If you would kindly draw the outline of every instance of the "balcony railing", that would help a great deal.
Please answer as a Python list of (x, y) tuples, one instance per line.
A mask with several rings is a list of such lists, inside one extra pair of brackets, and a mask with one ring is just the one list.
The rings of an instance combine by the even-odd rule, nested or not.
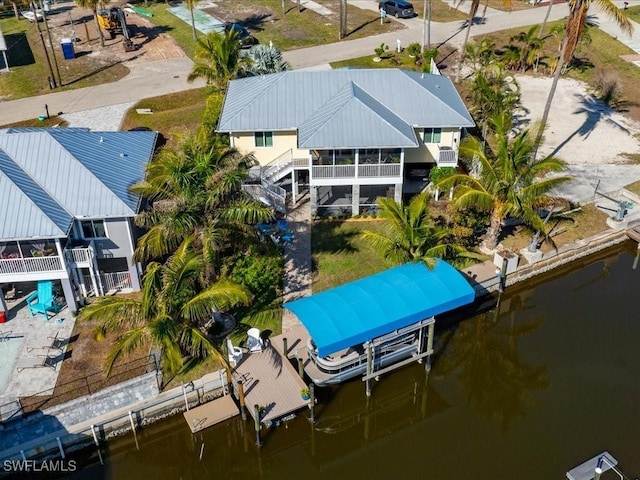
[(398, 162), (397, 164), (366, 164), (358, 165), (358, 177), (399, 177), (401, 174), (401, 166)]
[(458, 152), (450, 147), (438, 147), (437, 165), (440, 167), (456, 167), (458, 163)]
[(65, 249), (65, 254), (68, 262), (78, 264), (88, 264), (92, 262), (93, 256), (93, 252), (91, 248), (74, 247), (76, 248)]
[(312, 166), (312, 174), (313, 178), (317, 179), (338, 178), (355, 178), (355, 165), (324, 165), (320, 166)]
[(16, 258), (0, 259), (0, 274), (10, 274), (33, 273), (56, 271), (62, 271), (63, 269), (62, 263), (60, 257), (56, 255), (52, 256)]
[[(129, 272), (115, 272), (113, 273), (100, 273), (99, 279), (105, 294), (112, 292), (127, 290), (132, 289), (132, 284)], [(91, 276), (85, 275), (84, 278), (84, 283), (87, 289), (87, 295), (99, 296), (94, 290)]]

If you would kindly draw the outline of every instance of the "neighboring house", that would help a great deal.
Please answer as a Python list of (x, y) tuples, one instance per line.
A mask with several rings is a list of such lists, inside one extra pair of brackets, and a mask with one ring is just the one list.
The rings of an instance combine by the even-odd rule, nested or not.
[[(86, 129), (69, 128), (53, 129), (0, 129), (0, 283), (3, 291), (12, 293), (32, 287), (35, 281), (52, 280), (71, 311), (76, 311), (83, 298), (92, 295), (101, 295), (120, 290), (140, 290), (140, 268), (132, 259), (135, 242), (133, 219), (140, 209), (140, 198), (130, 193), (128, 187), (144, 178), (145, 168), (154, 153), (157, 137), (156, 132), (92, 132)], [(7, 311), (4, 295), (0, 292), (0, 311)]]
[(245, 187), (255, 196), (282, 209), (289, 185), (295, 203), (302, 187), (309, 187), (312, 211), (337, 208), (355, 214), (374, 207), (378, 196), (390, 196), (399, 201), (403, 194), (415, 193), (424, 188), (431, 165), (456, 167), (462, 128), (474, 126), (474, 122), (452, 83), (447, 77), (393, 69), (345, 69), (325, 71), (290, 71), (230, 81), (217, 131), (230, 135), (231, 145), (243, 153), (253, 153), (262, 167), (255, 183)]

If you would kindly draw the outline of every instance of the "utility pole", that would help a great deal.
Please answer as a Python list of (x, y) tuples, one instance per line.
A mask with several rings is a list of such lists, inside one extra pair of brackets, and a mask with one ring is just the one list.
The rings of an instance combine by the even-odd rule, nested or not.
[(58, 85), (62, 87), (62, 81), (59, 68), (54, 46), (52, 39), (50, 30), (48, 26), (48, 22), (46, 13), (43, 2), (42, 0), (40, 2), (40, 7), (43, 15), (43, 19), (50, 46), (57, 75), (58, 79)]
[(51, 89), (57, 88), (56, 80), (54, 74), (50, 59), (44, 38), (38, 22), (37, 13), (35, 6), (35, 3), (31, 3), (31, 8), (34, 15), (34, 19), (43, 47), (45, 55), (48, 65), (50, 73), (50, 85), (49, 85)]

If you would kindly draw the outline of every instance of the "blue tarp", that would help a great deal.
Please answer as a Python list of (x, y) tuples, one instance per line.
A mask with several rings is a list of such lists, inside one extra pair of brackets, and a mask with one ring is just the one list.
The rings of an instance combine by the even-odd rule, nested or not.
[(392, 331), (470, 303), (474, 300), (475, 292), (461, 273), (443, 260), (438, 260), (435, 267), (430, 271), (423, 262), (406, 264), (314, 295), (286, 303), (284, 307), (295, 313), (307, 330), (317, 347), (319, 356), (323, 357), (352, 346), (358, 345)]

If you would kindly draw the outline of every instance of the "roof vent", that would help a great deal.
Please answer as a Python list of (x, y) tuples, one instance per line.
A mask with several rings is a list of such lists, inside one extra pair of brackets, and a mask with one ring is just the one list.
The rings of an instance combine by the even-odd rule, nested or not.
[(100, 138), (99, 143), (103, 143), (104, 141), (104, 139), (101, 135)]
[(127, 155), (123, 152), (121, 152), (119, 156), (122, 158), (126, 157)]

